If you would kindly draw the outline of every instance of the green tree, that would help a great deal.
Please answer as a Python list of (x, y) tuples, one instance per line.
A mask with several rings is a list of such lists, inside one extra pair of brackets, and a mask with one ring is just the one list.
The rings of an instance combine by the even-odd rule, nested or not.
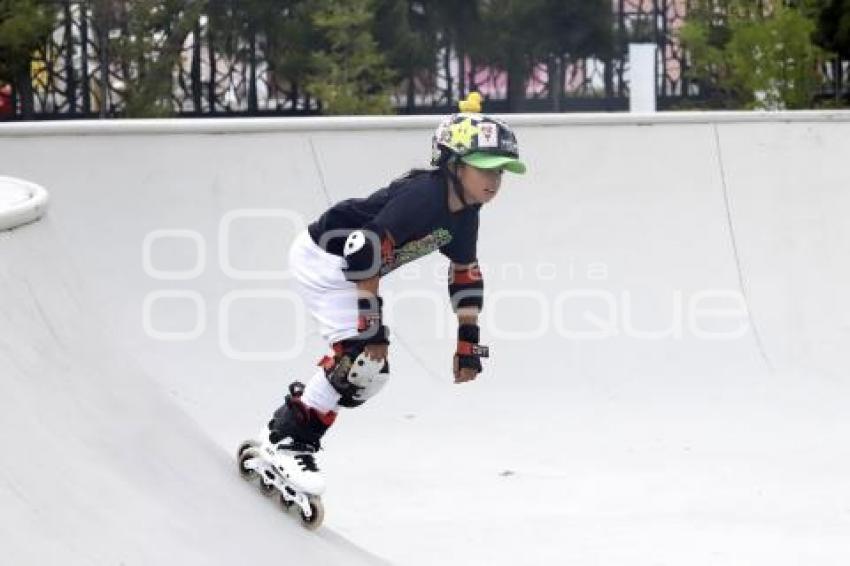
[(204, 2), (188, 0), (134, 0), (113, 2), (106, 7), (113, 16), (111, 23), (123, 32), (118, 37), (109, 41), (109, 53), (116, 58), (123, 71), (123, 85), (120, 90), (126, 105), (125, 113), (129, 117), (150, 117), (167, 116), (173, 114), (173, 77), (175, 68), (180, 64), (184, 45), (205, 7)]
[(563, 70), (569, 62), (592, 56), (609, 59), (612, 53), (613, 42), (612, 33), (613, 16), (610, 3), (606, 0), (483, 0), (481, 4), (481, 28), (476, 37), (475, 50), (476, 58), (505, 71), (508, 77), (508, 101), (511, 111), (521, 110), (521, 104), (524, 99), (527, 81), (533, 67), (539, 63), (546, 63), (549, 69), (553, 103), (556, 109), (563, 94)]
[[(22, 96), (25, 102), (29, 102), (32, 85), (30, 75), (30, 64), (33, 52), (38, 48), (44, 45), (52, 27), (53, 14), (44, 7), (43, 3), (36, 0), (0, 0), (0, 83), (11, 83)], [(32, 108), (24, 108), (26, 114)]]
[[(463, 96), (467, 91), (467, 57), (474, 49), (475, 40), (480, 27), (479, 0), (377, 0), (378, 8), (376, 15), (376, 37), (391, 66), (401, 78), (406, 79), (408, 92), (408, 105), (414, 100), (414, 82), (430, 90), (444, 89), (448, 97), (447, 104), (452, 104), (455, 92)], [(444, 85), (437, 85), (437, 76), (444, 80)], [(456, 63), (458, 73), (454, 73)]]
[(400, 86), (406, 87), (408, 109), (412, 110), (414, 105), (417, 82), (423, 78), (434, 75), (436, 68), (436, 53), (438, 49), (436, 34), (432, 32), (424, 7), (410, 0), (376, 0), (373, 33), (379, 49), (384, 55), (389, 68), (404, 84)]
[(817, 26), (815, 34), (815, 41), (818, 45), (834, 54), (831, 63), (834, 86), (835, 104), (839, 104), (843, 95), (846, 102), (850, 102), (850, 96), (844, 94), (844, 85), (849, 78), (843, 76), (842, 60), (850, 60), (850, 0), (817, 0), (815, 7)]
[(815, 35), (815, 39), (818, 44), (827, 50), (833, 52), (846, 59), (850, 58), (850, 0), (820, 0), (817, 7), (817, 27)]
[[(315, 3), (310, 0), (209, 0), (207, 11), (211, 41), (216, 52), (231, 61), (247, 65), (262, 57), (267, 64), (272, 89), (288, 89), (291, 97), (297, 101), (303, 94), (302, 89), (311, 76), (313, 51), (320, 48), (321, 34), (311, 25)], [(256, 107), (255, 81), (250, 79), (248, 87), (249, 107)]]
[(746, 0), (698, 0), (692, 7), (681, 33), (683, 43), (690, 53), (692, 61), (691, 77), (697, 80), (706, 93), (720, 98), (726, 107), (775, 109), (780, 108), (804, 108), (810, 106), (820, 84), (817, 65), (823, 54), (811, 39), (816, 25), (808, 15), (808, 5), (788, 5), (784, 2), (767, 0), (756, 3)]
[(374, 5), (372, 0), (348, 0), (344, 2), (329, 0), (316, 0), (316, 8), (311, 19), (315, 30), (321, 34), (322, 46), (313, 54), (311, 75), (307, 85), (308, 91), (322, 102), (323, 112), (329, 114), (384, 114), (392, 112), (390, 93), (395, 79), (372, 34)]
[(606, 0), (544, 0), (540, 7), (540, 49), (546, 62), (550, 79), (550, 94), (553, 99), (553, 110), (560, 111), (560, 100), (564, 93), (564, 70), (568, 63), (594, 56), (610, 62), (613, 54), (613, 13), (610, 2)]
[(275, 7), (265, 11), (265, 15), (261, 17), (259, 31), (265, 34), (266, 41), (265, 50), (270, 69), (274, 76), (289, 85), (293, 100), (298, 101), (311, 78), (314, 69), (313, 52), (322, 39), (321, 31), (315, 28), (311, 23), (313, 8), (311, 1), (299, 0), (291, 0), (284, 2), (277, 0), (264, 0)]
[[(468, 88), (466, 81), (467, 70), (466, 61), (468, 55), (475, 57), (476, 51), (480, 52), (481, 41), (485, 39), (481, 16), (481, 5), (485, 4), (480, 0), (431, 0), (428, 12), (431, 23), (431, 28), (436, 34), (438, 48), (442, 51), (443, 59), (442, 63), (450, 105), (453, 103), (452, 96), (456, 85), (462, 99), (466, 93)], [(452, 57), (458, 61), (458, 77), (452, 76)]]
[(482, 5), (482, 24), (478, 39), (475, 43), (474, 52), (475, 59), (490, 66), (501, 69), (507, 74), (508, 86), (508, 104), (510, 111), (520, 111), (524, 100), (527, 81), (534, 63), (544, 55), (539, 40), (540, 27), (543, 23), (540, 17), (543, 0), (483, 0)]

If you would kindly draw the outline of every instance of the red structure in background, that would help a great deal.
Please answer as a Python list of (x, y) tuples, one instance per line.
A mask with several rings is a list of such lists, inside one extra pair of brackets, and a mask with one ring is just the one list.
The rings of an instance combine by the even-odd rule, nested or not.
[(6, 84), (7, 85), (0, 85), (0, 118), (7, 118), (12, 116), (14, 112), (12, 97), (12, 90), (10, 85)]

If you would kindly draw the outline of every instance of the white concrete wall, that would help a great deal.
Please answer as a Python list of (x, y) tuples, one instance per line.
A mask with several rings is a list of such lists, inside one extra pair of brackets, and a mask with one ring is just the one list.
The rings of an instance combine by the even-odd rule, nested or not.
[[(831, 308), (848, 278), (840, 261), (849, 241), (843, 218), (848, 209), (845, 170), (840, 166), (848, 124), (844, 113), (660, 115), (657, 120), (604, 116), (514, 116), (529, 176), (505, 179), (505, 192), (482, 214), (481, 261), (493, 268), (487, 283), (494, 291), (522, 289), (545, 292), (551, 302), (565, 289), (606, 290), (618, 295), (631, 293), (635, 329), (669, 328), (677, 291), (687, 300), (706, 289), (744, 291), (751, 310), (751, 331), (743, 339), (711, 344), (685, 331), (682, 340), (628, 340), (626, 327), (612, 340), (565, 341), (552, 320), (544, 337), (553, 347), (567, 348), (579, 369), (606, 372), (613, 360), (596, 354), (617, 349), (619, 362), (637, 370), (681, 372), (702, 354), (725, 368), (738, 363), (841, 372), (847, 365), (846, 308)], [(56, 219), (78, 245), (84, 268), (104, 270), (112, 276), (98, 279), (110, 307), (122, 309), (123, 336), (138, 330), (139, 295), (127, 302), (127, 285), (154, 284), (139, 277), (141, 242), (150, 230), (175, 227), (198, 231), (209, 245), (206, 279), (218, 274), (218, 225), (226, 213), (240, 208), (286, 208), (309, 222), (331, 201), (370, 192), (410, 166), (425, 165), (433, 117), (372, 119), (99, 123), (11, 125), (0, 129), (2, 172), (34, 179), (53, 189), (66, 212)], [(233, 263), (277, 263), (291, 234), (276, 233), (283, 220), (271, 227), (273, 241), (235, 242)], [(530, 281), (540, 262), (556, 264), (552, 281)], [(597, 264), (607, 265), (608, 280), (587, 282), (585, 276)], [(522, 262), (526, 281), (521, 283), (505, 263)], [(107, 249), (93, 248), (86, 242), (105, 238)], [(620, 320), (631, 309), (618, 304)]]

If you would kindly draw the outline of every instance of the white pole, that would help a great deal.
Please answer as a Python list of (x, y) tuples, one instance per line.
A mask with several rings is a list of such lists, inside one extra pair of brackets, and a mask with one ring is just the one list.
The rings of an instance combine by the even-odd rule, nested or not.
[(630, 79), (630, 112), (635, 113), (654, 113), (656, 109), (656, 58), (657, 46), (653, 43), (629, 43)]

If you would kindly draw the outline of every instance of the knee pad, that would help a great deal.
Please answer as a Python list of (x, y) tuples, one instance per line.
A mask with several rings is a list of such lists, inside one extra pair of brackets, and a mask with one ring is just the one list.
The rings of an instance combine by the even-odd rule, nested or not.
[(351, 408), (359, 406), (379, 392), (389, 379), (389, 365), (387, 360), (377, 362), (367, 358), (365, 351), (365, 345), (362, 341), (350, 340), (334, 344), (334, 357), (326, 356), (319, 364), (325, 370), (325, 374), (332, 387), (342, 396), (339, 402), (340, 406)]
[(355, 401), (364, 402), (378, 393), (385, 385), (389, 378), (389, 366), (387, 360), (377, 362), (367, 358), (365, 352), (358, 355), (355, 359), (348, 373), (348, 382), (352, 384), (357, 390), (354, 396)]

